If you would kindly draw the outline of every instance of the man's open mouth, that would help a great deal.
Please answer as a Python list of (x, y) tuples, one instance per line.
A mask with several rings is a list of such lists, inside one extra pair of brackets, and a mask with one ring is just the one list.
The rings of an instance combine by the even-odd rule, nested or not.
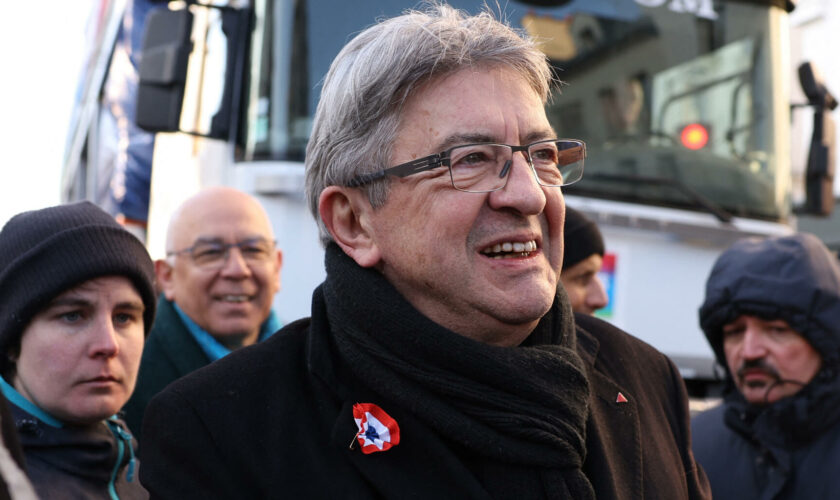
[(490, 247), (483, 249), (481, 253), (491, 258), (498, 259), (527, 257), (532, 252), (537, 249), (537, 243), (533, 240), (525, 242), (508, 242), (498, 243)]

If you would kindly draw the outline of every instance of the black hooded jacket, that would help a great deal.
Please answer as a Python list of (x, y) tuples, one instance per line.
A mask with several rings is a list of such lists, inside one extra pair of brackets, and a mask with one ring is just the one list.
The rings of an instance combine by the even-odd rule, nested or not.
[(744, 313), (768, 319), (784, 319), (820, 353), (823, 363), (815, 377), (797, 393), (767, 406), (749, 405), (735, 387), (727, 367), (727, 391), (722, 405), (699, 415), (692, 421), (693, 449), (696, 459), (706, 469), (715, 499), (835, 498), (837, 489), (833, 477), (840, 468), (840, 381), (837, 377), (840, 353), (840, 271), (836, 259), (816, 237), (806, 234), (763, 240), (743, 240), (722, 254), (712, 271), (707, 284), (706, 300), (700, 310), (701, 325), (721, 365), (725, 367), (722, 327)]

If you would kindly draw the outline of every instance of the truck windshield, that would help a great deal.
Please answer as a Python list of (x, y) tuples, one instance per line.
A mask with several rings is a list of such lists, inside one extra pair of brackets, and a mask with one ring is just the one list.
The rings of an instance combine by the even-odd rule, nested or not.
[[(777, 70), (781, 51), (773, 40), (773, 7), (755, 2), (708, 0), (574, 0), (560, 7), (540, 7), (512, 0), (502, 3), (507, 21), (542, 41), (542, 47), (561, 81), (546, 110), (559, 137), (583, 139), (589, 148), (584, 179), (564, 191), (585, 196), (706, 211), (681, 185), (730, 214), (772, 220), (784, 219), (790, 212), (789, 189), (780, 169), (777, 124), (782, 120), (772, 97), (779, 92)], [(392, 0), (360, 0), (337, 4), (332, 0), (268, 0), (256, 3), (258, 24), (254, 41), (241, 159), (302, 160), (323, 77), (336, 53), (355, 34), (379, 18), (397, 15), (415, 2), (400, 5)], [(451, 5), (474, 13), (485, 3), (480, 0), (452, 0)]]

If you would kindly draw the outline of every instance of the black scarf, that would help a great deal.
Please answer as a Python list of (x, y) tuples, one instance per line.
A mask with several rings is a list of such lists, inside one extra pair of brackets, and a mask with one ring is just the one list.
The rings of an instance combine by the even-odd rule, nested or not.
[(337, 351), (355, 375), (384, 396), (391, 399), (491, 469), (494, 486), (506, 482), (496, 477), (498, 473), (511, 475), (507, 484), (522, 484), (524, 478), (516, 474), (536, 474), (541, 480), (542, 497), (583, 499), (595, 497), (592, 488), (581, 469), (585, 454), (585, 427), (589, 389), (583, 364), (576, 352), (573, 319), (567, 297), (561, 292), (553, 306), (521, 347), (509, 348), (487, 345), (454, 333), (433, 322), (414, 309), (379, 272), (360, 267), (334, 244), (327, 247), (326, 258), (327, 278), (322, 288)]

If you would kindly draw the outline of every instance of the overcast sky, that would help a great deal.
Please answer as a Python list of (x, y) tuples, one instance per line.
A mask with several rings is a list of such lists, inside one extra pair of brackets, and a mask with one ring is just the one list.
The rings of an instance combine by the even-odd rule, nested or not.
[(4, 2), (0, 23), (0, 67), (3, 71), (0, 87), (0, 175), (0, 226), (12, 215), (25, 210), (43, 207), (59, 203), (59, 185), (61, 164), (69, 119), (82, 60), (86, 22), (92, 0), (48, 0), (44, 2)]

